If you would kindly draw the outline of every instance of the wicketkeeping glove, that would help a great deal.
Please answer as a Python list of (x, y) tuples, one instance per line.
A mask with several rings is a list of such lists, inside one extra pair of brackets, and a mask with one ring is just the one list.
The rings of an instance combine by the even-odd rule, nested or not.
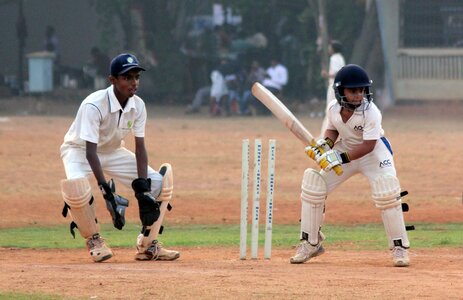
[(101, 190), (106, 203), (106, 206), (111, 215), (113, 222), (114, 227), (121, 230), (125, 224), (125, 210), (127, 206), (128, 208), (129, 201), (121, 196), (115, 193), (115, 184), (112, 178), (108, 183), (104, 182), (99, 184), (100, 190)]
[(155, 199), (151, 193), (151, 179), (142, 178), (138, 178), (132, 181), (132, 187), (135, 193), (135, 197), (137, 198), (139, 206), (139, 215), (143, 226), (150, 226), (157, 221), (160, 215), (160, 206), (159, 202)]

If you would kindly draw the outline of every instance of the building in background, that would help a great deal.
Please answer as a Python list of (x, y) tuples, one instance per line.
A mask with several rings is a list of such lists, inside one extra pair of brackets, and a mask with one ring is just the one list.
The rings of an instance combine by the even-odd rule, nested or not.
[[(90, 58), (90, 49), (100, 43), (100, 34), (97, 15), (89, 0), (74, 1), (68, 0), (41, 0), (39, 1), (23, 1), (23, 12), (25, 21), (27, 25), (27, 36), (24, 47), (24, 56), (25, 62), (28, 54), (42, 51), (44, 46), (44, 36), (47, 26), (53, 26), (57, 37), (60, 42), (60, 63), (64, 77), (65, 74), (72, 77), (77, 75)], [(0, 79), (4, 85), (18, 85), (19, 71), (19, 63), (18, 53), (20, 49), (16, 28), (19, 1), (3, 1), (0, 5), (0, 34), (2, 38), (0, 45), (0, 54), (2, 61), (0, 68)], [(23, 63), (24, 80), (28, 81), (28, 64)], [(116, 43), (119, 36), (123, 36), (116, 26), (114, 34)]]
[(376, 0), (379, 24), (381, 34), (386, 70), (386, 80), (390, 97), (393, 101), (410, 100), (463, 100), (463, 96), (460, 90), (463, 83), (463, 1), (447, 0), (420, 0), (386, 1)]

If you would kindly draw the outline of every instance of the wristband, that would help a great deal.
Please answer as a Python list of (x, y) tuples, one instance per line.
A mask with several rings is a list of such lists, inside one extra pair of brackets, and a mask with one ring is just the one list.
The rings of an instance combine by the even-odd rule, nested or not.
[(342, 164), (349, 163), (351, 161), (349, 156), (347, 152), (342, 152), (344, 153), (340, 153), (340, 156), (342, 160)]
[(334, 144), (334, 141), (327, 137), (325, 137), (325, 140), (327, 144), (330, 148), (333, 148)]

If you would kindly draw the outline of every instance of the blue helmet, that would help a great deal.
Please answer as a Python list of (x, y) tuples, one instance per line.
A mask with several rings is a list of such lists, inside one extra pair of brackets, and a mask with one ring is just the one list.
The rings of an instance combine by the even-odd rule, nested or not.
[[(369, 79), (368, 75), (365, 70), (361, 67), (357, 65), (353, 64), (348, 64), (341, 68), (337, 73), (335, 77), (333, 87), (336, 99), (341, 106), (346, 108), (350, 110), (356, 110), (362, 106), (362, 110), (366, 110), (369, 106), (369, 103), (373, 100), (372, 95), (370, 92), (370, 87), (373, 81)], [(344, 88), (364, 88), (365, 97), (362, 103), (350, 103), (345, 101)]]

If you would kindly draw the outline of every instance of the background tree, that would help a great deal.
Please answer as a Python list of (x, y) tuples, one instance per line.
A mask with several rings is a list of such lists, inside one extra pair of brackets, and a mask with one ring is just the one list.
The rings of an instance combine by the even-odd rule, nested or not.
[[(238, 58), (245, 67), (252, 59), (258, 59), (263, 66), (268, 66), (271, 57), (277, 57), (288, 67), (290, 78), (284, 92), (286, 98), (304, 100), (314, 97), (322, 98), (325, 92), (324, 82), (320, 75), (321, 62), (329, 59), (317, 50), (317, 39), (322, 28), (326, 41), (333, 39), (340, 40), (344, 46), (344, 54), (348, 62), (354, 45), (359, 37), (365, 15), (365, 4), (368, 0), (339, 1), (297, 0), (290, 1), (280, 0), (220, 0), (216, 1), (208, 0), (132, 0), (93, 0), (93, 4), (100, 17), (103, 44), (109, 49), (121, 49), (133, 51), (152, 63), (147, 80), (145, 80), (143, 93), (149, 94), (147, 100), (177, 103), (183, 104), (191, 101), (191, 97), (198, 88), (209, 83), (209, 74), (217, 60), (214, 37), (211, 27), (200, 33), (193, 31), (194, 20), (201, 16), (212, 16), (212, 4), (218, 3), (232, 10), (234, 14), (242, 16), (242, 22), (237, 26), (224, 25), (233, 31), (233, 38), (242, 38), (261, 32), (268, 40), (266, 49), (251, 49)], [(124, 34), (124, 41), (114, 41), (110, 34), (119, 27)], [(320, 12), (325, 15), (320, 22)]]

